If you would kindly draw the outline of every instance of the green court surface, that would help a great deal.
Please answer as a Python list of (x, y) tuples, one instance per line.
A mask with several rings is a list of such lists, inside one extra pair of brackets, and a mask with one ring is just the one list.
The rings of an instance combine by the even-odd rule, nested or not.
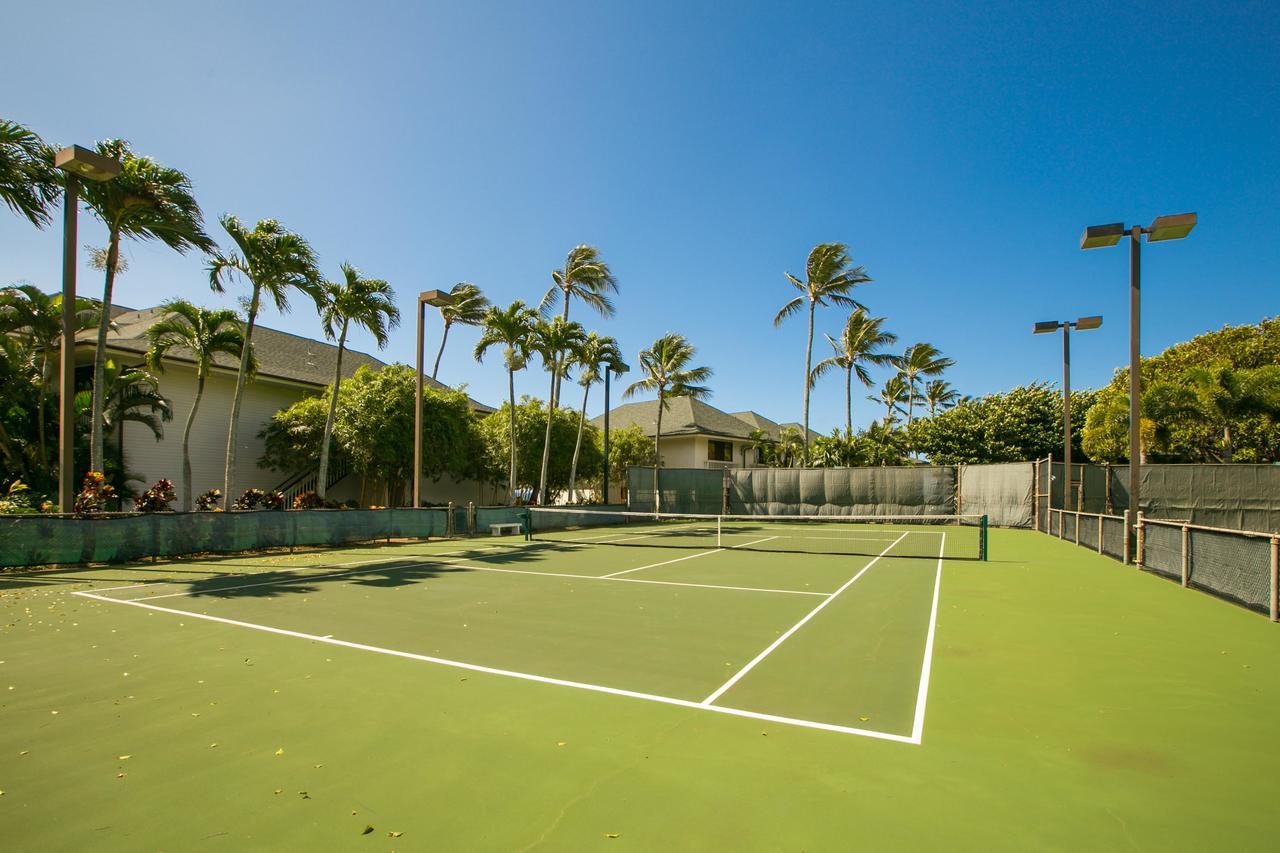
[(704, 850), (993, 849), (1132, 850), (1273, 849), (1280, 748), (1280, 628), (1257, 615), (1035, 532), (992, 530), (990, 560), (958, 559), (940, 531), (857, 530), (858, 544), (755, 549), (749, 537), (644, 543), (643, 531), (569, 532), (530, 542), (486, 537), (0, 575), (0, 837), (14, 850)]

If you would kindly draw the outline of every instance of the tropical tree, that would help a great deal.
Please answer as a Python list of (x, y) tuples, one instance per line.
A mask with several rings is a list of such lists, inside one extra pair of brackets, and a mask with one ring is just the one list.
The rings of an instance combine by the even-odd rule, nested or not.
[(296, 289), (309, 296), (320, 306), (322, 288), (315, 254), (309, 244), (300, 236), (287, 230), (276, 220), (261, 220), (251, 230), (236, 217), (228, 214), (219, 220), (239, 250), (239, 254), (214, 251), (208, 265), (211, 289), (223, 293), (228, 278), (236, 272), (250, 283), (251, 291), (246, 313), (245, 338), (231, 408), (225, 462), (223, 495), (226, 502), (233, 499), (233, 476), (236, 459), (239, 417), (245, 381), (248, 377), (252, 350), (252, 337), (263, 294), (269, 296), (278, 310), (287, 312), (289, 292)]
[[(189, 357), (194, 363), (196, 382), (195, 397), (184, 425), (182, 443), (183, 464), (182, 477), (182, 511), (191, 511), (193, 492), (190, 453), (190, 438), (208, 377), (218, 354), (238, 361), (243, 354), (245, 342), (244, 327), (237, 313), (231, 309), (208, 309), (197, 306), (187, 300), (177, 299), (163, 303), (166, 315), (147, 330), (149, 349), (145, 357), (148, 367), (158, 373), (163, 372), (165, 359), (175, 349), (181, 350), (184, 360)], [(257, 367), (250, 356), (250, 371)]]
[(890, 346), (897, 342), (897, 335), (882, 330), (885, 318), (869, 316), (865, 310), (858, 308), (850, 316), (838, 339), (825, 335), (833, 350), (833, 355), (822, 361), (812, 369), (811, 384), (827, 371), (837, 368), (845, 372), (846, 410), (846, 440), (853, 437), (852, 419), (852, 381), (854, 374), (864, 386), (869, 387), (874, 383), (866, 365), (884, 366), (896, 363), (896, 356), (878, 351), (883, 347)]
[(861, 441), (862, 454), (868, 464), (879, 466), (894, 466), (903, 464), (906, 453), (905, 432), (896, 428), (892, 418), (884, 421), (873, 421), (860, 437)]
[(516, 500), (516, 412), (514, 384), (514, 373), (526, 366), (530, 353), (534, 326), (537, 322), (537, 314), (522, 301), (516, 300), (504, 309), (492, 306), (486, 311), (481, 326), (481, 337), (475, 347), (474, 356), (477, 362), (481, 362), (486, 351), (492, 346), (503, 345), (504, 364), (508, 373), (509, 394), (510, 438), (509, 498), (513, 504)]
[(97, 143), (97, 153), (121, 163), (121, 173), (108, 182), (86, 181), (82, 191), (86, 204), (108, 228), (107, 252), (104, 267), (104, 285), (94, 360), (90, 450), (90, 469), (100, 471), (103, 460), (103, 409), (106, 392), (105, 372), (107, 335), (109, 330), (114, 283), (117, 272), (121, 237), (159, 241), (182, 254), (193, 248), (210, 252), (217, 247), (204, 231), (202, 214), (193, 194), (191, 181), (183, 172), (134, 153), (126, 141), (115, 139)]
[[(532, 493), (541, 475), (540, 465), (546, 440), (547, 408), (543, 400), (523, 395), (515, 407), (515, 437), (518, 463), (516, 481), (522, 493), (526, 485)], [(566, 408), (560, 408), (554, 411), (546, 478), (546, 490), (551, 499), (570, 488), (570, 474), (579, 424), (577, 411)], [(484, 459), (488, 468), (505, 473), (511, 438), (511, 408), (505, 401), (501, 409), (478, 420), (478, 430), (485, 448)], [(577, 474), (585, 479), (593, 479), (599, 476), (604, 461), (599, 429), (587, 423), (579, 456)]]
[[(35, 415), (37, 438), (36, 456), (39, 465), (47, 470), (46, 417), (47, 392), (54, 384), (54, 366), (59, 362), (62, 331), (62, 296), (46, 294), (34, 285), (24, 284), (0, 290), (0, 336), (12, 336), (28, 350), (39, 376), (38, 400)], [(98, 308), (91, 300), (76, 298), (74, 322), (75, 331), (90, 328), (97, 323)]]
[(653, 470), (654, 512), (660, 511), (660, 498), (658, 472), (661, 465), (660, 445), (662, 430), (662, 418), (671, 397), (688, 397), (702, 400), (710, 396), (711, 389), (703, 385), (712, 375), (712, 369), (706, 366), (688, 367), (697, 350), (680, 334), (669, 333), (657, 339), (649, 348), (640, 351), (639, 360), (644, 377), (631, 385), (624, 391), (623, 398), (627, 399), (641, 392), (656, 392), (658, 399), (655, 438), (655, 464)]
[(539, 503), (546, 503), (547, 472), (553, 420), (556, 407), (554, 400), (560, 380), (567, 374), (573, 365), (573, 356), (586, 340), (586, 331), (580, 323), (564, 320), (561, 316), (548, 320), (539, 320), (534, 326), (530, 348), (540, 356), (544, 367), (551, 374), (551, 393), (549, 398), (546, 433), (543, 449), (541, 471), (536, 497)]
[(586, 419), (586, 410), (590, 387), (603, 380), (605, 369), (619, 377), (629, 370), (623, 359), (618, 343), (614, 338), (590, 332), (574, 354), (574, 364), (578, 370), (578, 383), (584, 388), (573, 458), (570, 469), (569, 498), (571, 502), (576, 499), (576, 477)]
[[(113, 360), (107, 360), (104, 371), (105, 388), (102, 426), (104, 434), (111, 436), (119, 455), (112, 466), (104, 456), (104, 472), (120, 496), (126, 495), (125, 481), (139, 479), (125, 470), (121, 437), (123, 423), (136, 423), (146, 428), (157, 442), (163, 439), (163, 424), (172, 420), (172, 403), (160, 393), (158, 379), (150, 372), (139, 367), (118, 367)], [(93, 391), (81, 391), (74, 396), (73, 404), (77, 419), (83, 422), (92, 416)]]
[(5, 119), (0, 119), (0, 198), (14, 213), (27, 219), (38, 228), (42, 228), (50, 222), (50, 210), (63, 190), (63, 181), (53, 165), (53, 149), (42, 141), (39, 136), (21, 124)]
[[(1233, 425), (1251, 417), (1266, 417), (1273, 421), (1280, 420), (1280, 364), (1240, 370), (1215, 364), (1211, 367), (1194, 367), (1185, 371), (1181, 382), (1174, 389), (1185, 389), (1193, 395), (1195, 412), (1198, 418), (1220, 434), (1219, 448), (1214, 448), (1223, 463), (1233, 462), (1235, 447)], [(1154, 386), (1145, 396), (1156, 396), (1161, 387)]]
[(782, 426), (779, 431), (778, 439), (773, 448), (773, 464), (777, 467), (801, 467), (805, 464), (806, 452), (805, 439), (795, 427), (789, 426)]
[(338, 282), (325, 282), (322, 289), (320, 311), (325, 337), (338, 340), (334, 379), (320, 452), (316, 493), (322, 500), (326, 495), (330, 457), (330, 444), (342, 375), (342, 361), (348, 332), (352, 323), (371, 333), (380, 350), (387, 345), (389, 330), (398, 326), (400, 317), (398, 309), (394, 303), (394, 292), (387, 281), (362, 277), (358, 269), (345, 261), (341, 266), (342, 280)]
[[(622, 484), (624, 491), (628, 486), (628, 469), (633, 466), (644, 467), (657, 466), (654, 439), (646, 435), (638, 424), (632, 424), (626, 427), (611, 432), (607, 463), (610, 479), (614, 482)], [(607, 503), (610, 497), (604, 493), (603, 500)]]
[(808, 445), (810, 396), (812, 381), (812, 354), (815, 308), (830, 303), (854, 309), (866, 309), (849, 295), (857, 285), (872, 281), (863, 267), (854, 265), (849, 255), (847, 245), (840, 243), (818, 244), (808, 255), (804, 282), (788, 272), (784, 273), (788, 281), (801, 293), (781, 307), (774, 319), (774, 326), (778, 327), (789, 316), (807, 306), (808, 326), (804, 372), (804, 389), (802, 439), (806, 458)]
[(909, 390), (906, 380), (900, 375), (893, 375), (886, 380), (877, 395), (867, 395), (867, 400), (886, 406), (886, 414), (882, 422), (887, 426), (896, 421), (896, 415), (905, 414), (903, 404), (909, 399)]
[(924, 400), (927, 405), (930, 417), (935, 416), (939, 409), (945, 411), (961, 400), (961, 395), (947, 381), (940, 379), (928, 381), (924, 388)]
[[(575, 247), (568, 253), (563, 267), (551, 272), (553, 284), (544, 295), (539, 305), (539, 311), (545, 316), (554, 311), (557, 301), (561, 301), (561, 319), (567, 322), (569, 318), (569, 302), (575, 297), (593, 309), (605, 319), (614, 317), (615, 309), (609, 294), (618, 291), (618, 284), (609, 267), (601, 258), (598, 248), (583, 244)], [(554, 381), (551, 408), (559, 405), (560, 380), (557, 376)]]
[(464, 281), (454, 285), (449, 292), (450, 301), (438, 307), (443, 321), (443, 330), (439, 348), (431, 375), (432, 379), (436, 379), (449, 332), (452, 325), (481, 326), (491, 303), (476, 285)]
[(936, 377), (955, 364), (953, 360), (942, 356), (940, 351), (932, 344), (921, 342), (908, 347), (898, 361), (899, 374), (905, 380), (908, 392), (907, 423), (908, 428), (913, 420), (915, 401), (922, 396), (919, 386), (920, 377)]

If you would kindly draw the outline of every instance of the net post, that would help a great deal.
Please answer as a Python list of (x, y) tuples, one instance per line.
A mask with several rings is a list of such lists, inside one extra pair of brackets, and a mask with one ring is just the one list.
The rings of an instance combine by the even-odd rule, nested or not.
[(474, 501), (468, 501), (467, 508), (466, 524), (467, 528), (467, 536), (475, 536), (475, 505)]
[(989, 557), (989, 524), (988, 515), (984, 514), (981, 518), (980, 551), (980, 559), (985, 562)]
[(1130, 515), (1130, 510), (1126, 509), (1123, 513), (1124, 536), (1123, 547), (1123, 558), (1122, 562), (1127, 565), (1130, 561), (1130, 544), (1131, 538)]
[(448, 501), (446, 509), (446, 515), (445, 534), (447, 538), (452, 538), (455, 534), (454, 505), (454, 501)]
[(723, 547), (722, 530), (722, 526), (723, 516), (718, 515), (716, 519), (717, 528), (716, 533), (716, 544), (718, 548)]
[(1270, 619), (1274, 622), (1280, 622), (1280, 533), (1271, 537), (1270, 542), (1271, 550), (1270, 557)]
[(1139, 510), (1136, 515), (1136, 549), (1135, 564), (1137, 568), (1142, 569), (1144, 556), (1144, 516), (1143, 512)]
[(1182, 535), (1181, 576), (1181, 584), (1184, 588), (1188, 586), (1189, 568), (1189, 550), (1190, 530), (1188, 525), (1184, 524), (1181, 529)]
[(532, 515), (530, 510), (527, 506), (523, 508), (521, 519), (525, 541), (531, 541), (532, 537)]

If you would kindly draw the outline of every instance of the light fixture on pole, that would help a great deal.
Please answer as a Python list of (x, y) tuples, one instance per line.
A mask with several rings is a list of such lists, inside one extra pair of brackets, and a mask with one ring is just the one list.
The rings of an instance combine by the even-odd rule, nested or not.
[(421, 507), (422, 435), (422, 416), (424, 364), (424, 338), (425, 312), (428, 305), (438, 307), (451, 304), (454, 299), (449, 292), (438, 290), (430, 290), (419, 293), (417, 315), (416, 382), (415, 389), (414, 444), (414, 455), (412, 485), (412, 504), (415, 509)]
[(1191, 213), (1158, 216), (1149, 227), (1127, 226), (1122, 223), (1087, 227), (1081, 239), (1080, 249), (1088, 249), (1114, 246), (1125, 236), (1130, 236), (1130, 349), (1129, 382), (1130, 412), (1129, 435), (1129, 506), (1135, 516), (1140, 509), (1139, 492), (1141, 452), (1140, 427), (1141, 368), (1140, 361), (1140, 243), (1142, 234), (1148, 234), (1148, 242), (1182, 239), (1187, 236), (1197, 223), (1197, 214)]
[[(65, 172), (61, 354), (59, 388), (59, 454), (58, 501), (60, 512), (71, 512), (74, 499), (74, 371), (75, 367), (74, 344), (75, 329), (77, 217), (80, 179), (104, 182), (115, 177), (121, 172), (121, 163), (80, 146), (74, 145), (56, 152), (54, 165)], [(109, 313), (111, 306), (103, 305), (100, 309)]]
[(1103, 317), (1099, 316), (1079, 317), (1076, 321), (1048, 321), (1034, 323), (1033, 334), (1050, 333), (1061, 329), (1063, 333), (1063, 444), (1064, 480), (1063, 503), (1065, 508), (1073, 492), (1071, 432), (1070, 375), (1070, 331), (1073, 327), (1080, 331), (1096, 329), (1101, 326)]

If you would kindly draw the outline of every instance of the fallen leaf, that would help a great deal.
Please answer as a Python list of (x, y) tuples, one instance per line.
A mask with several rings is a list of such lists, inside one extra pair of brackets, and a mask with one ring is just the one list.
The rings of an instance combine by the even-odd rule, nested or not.
[(119, 772), (121, 773), (118, 773), (116, 778), (124, 778), (127, 774), (123, 772)]
[(404, 832), (391, 831), (387, 833), (388, 837), (398, 838), (402, 836)]
[(620, 837), (620, 833), (605, 833), (605, 837), (611, 839)]
[(362, 832), (362, 835), (366, 835), (371, 833), (375, 830), (372, 824), (366, 826)]
[(298, 793), (305, 799), (310, 799), (309, 795), (307, 791), (299, 791)]
[(215, 743), (211, 743), (209, 746), (210, 749), (215, 748), (219, 745), (216, 742)]
[(122, 755), (118, 756), (118, 760), (127, 760), (131, 758), (131, 755), (127, 754), (126, 755)]
[(275, 789), (274, 794), (278, 795), (278, 794), (282, 793), (282, 789)]
[(276, 756), (281, 756), (284, 754), (284, 750), (281, 746), (275, 753)]
[(557, 742), (557, 746), (560, 747), (566, 746), (567, 742), (561, 741)]
[(858, 720), (865, 722), (869, 720), (869, 716), (864, 715), (860, 715)]

